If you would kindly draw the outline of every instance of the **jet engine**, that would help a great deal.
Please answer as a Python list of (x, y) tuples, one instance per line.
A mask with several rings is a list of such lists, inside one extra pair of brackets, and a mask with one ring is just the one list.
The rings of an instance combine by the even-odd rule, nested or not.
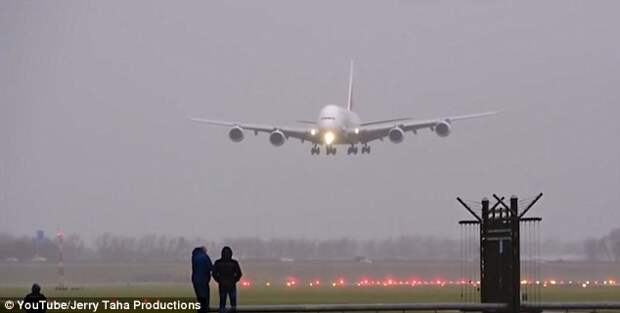
[(389, 130), (388, 135), (389, 138), (392, 143), (399, 143), (403, 141), (404, 137), (404, 131), (399, 127), (394, 127)]
[(447, 121), (443, 121), (438, 123), (434, 126), (434, 129), (437, 135), (441, 137), (447, 137), (451, 132), (451, 126), (449, 122)]
[(279, 146), (283, 145), (286, 139), (286, 137), (284, 133), (282, 131), (278, 130), (275, 130), (270, 134), (269, 139), (270, 143), (274, 146)]
[(241, 142), (244, 138), (244, 133), (242, 128), (238, 126), (234, 126), (229, 132), (229, 138), (234, 142)]

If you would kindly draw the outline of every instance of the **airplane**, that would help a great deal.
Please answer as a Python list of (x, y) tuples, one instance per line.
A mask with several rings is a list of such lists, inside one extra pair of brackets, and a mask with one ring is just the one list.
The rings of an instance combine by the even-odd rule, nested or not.
[(358, 154), (358, 145), (361, 145), (361, 154), (369, 154), (371, 149), (368, 143), (377, 140), (382, 140), (387, 137), (393, 143), (401, 143), (404, 139), (406, 131), (416, 134), (419, 129), (429, 129), (441, 137), (447, 137), (452, 132), (452, 123), (455, 121), (482, 117), (496, 114), (498, 112), (489, 112), (433, 119), (419, 120), (407, 117), (363, 122), (354, 110), (353, 91), (353, 74), (354, 64), (351, 60), (349, 79), (347, 107), (331, 104), (327, 105), (322, 108), (316, 121), (301, 120), (296, 122), (306, 125), (305, 127), (282, 127), (274, 125), (264, 125), (221, 121), (199, 118), (188, 118), (192, 121), (223, 127), (230, 127), (228, 135), (233, 142), (241, 142), (244, 138), (244, 130), (253, 131), (256, 136), (259, 132), (269, 134), (269, 142), (276, 147), (282, 146), (288, 139), (292, 138), (312, 143), (311, 155), (319, 155), (321, 151), (321, 146), (324, 146), (326, 155), (335, 155), (337, 151), (336, 145), (347, 145), (347, 155)]

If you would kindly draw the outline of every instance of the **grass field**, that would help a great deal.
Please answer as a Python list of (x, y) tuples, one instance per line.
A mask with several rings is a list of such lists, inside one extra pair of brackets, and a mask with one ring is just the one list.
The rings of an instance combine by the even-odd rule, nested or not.
[[(378, 262), (371, 264), (363, 264), (355, 262), (293, 262), (289, 263), (246, 261), (242, 263), (245, 277), (252, 285), (239, 287), (239, 304), (291, 304), (336, 303), (455, 302), (463, 302), (460, 286), (450, 285), (443, 286), (431, 285), (403, 286), (355, 286), (355, 282), (362, 277), (383, 280), (387, 278), (456, 280), (459, 276), (459, 262)], [(52, 298), (77, 297), (90, 298), (193, 298), (193, 290), (189, 281), (189, 270), (187, 262), (146, 264), (130, 263), (75, 263), (66, 265), (66, 280), (70, 290), (58, 291), (54, 289), (57, 283), (57, 267), (53, 264), (0, 264), (0, 298), (21, 298), (28, 292), (31, 284), (36, 281), (41, 284), (46, 295)], [(620, 278), (620, 266), (616, 263), (561, 263), (545, 263), (543, 267), (544, 278), (600, 281)], [(620, 301), (620, 286), (590, 286), (583, 289), (579, 284), (542, 287), (542, 301)], [(339, 277), (346, 279), (345, 286), (332, 287), (330, 282)], [(294, 279), (299, 283), (295, 286), (284, 287), (288, 279)], [(308, 281), (321, 280), (320, 286), (308, 287)], [(212, 303), (217, 303), (215, 295), (216, 287), (212, 282)], [(471, 291), (469, 298), (478, 298), (477, 291)], [(271, 286), (266, 286), (266, 282), (270, 282)]]
[[(250, 287), (238, 288), (238, 300), (240, 305), (281, 304), (330, 304), (353, 303), (420, 303), (443, 302), (471, 302), (479, 296), (474, 292), (470, 297), (470, 301), (464, 301), (461, 297), (461, 288), (457, 286), (423, 286), (361, 287), (348, 286), (340, 287), (268, 287), (264, 286), (256, 287)], [(64, 298), (73, 298), (73, 300), (102, 302), (101, 299), (131, 303), (136, 299), (146, 299), (150, 302), (161, 301), (165, 302), (180, 301), (184, 303), (195, 302), (190, 284), (166, 283), (143, 283), (141, 284), (107, 285), (92, 285), (82, 286), (65, 291), (59, 291), (44, 286), (44, 291), (48, 299), (62, 300)], [(592, 301), (620, 301), (620, 287), (616, 286), (582, 288), (577, 286), (548, 286), (542, 292), (542, 301), (564, 301), (569, 302)], [(15, 300), (23, 297), (28, 291), (28, 286), (17, 286), (11, 287), (5, 286), (0, 288), (0, 300), (6, 299)], [(215, 292), (215, 286), (211, 287), (211, 306), (216, 306), (218, 302)], [(118, 312), (118, 310), (106, 309), (102, 307), (96, 312)], [(131, 312), (153, 312), (150, 310), (145, 310), (130, 308)], [(193, 310), (184, 310), (188, 312)]]
[[(356, 287), (350, 286), (340, 287), (261, 287), (239, 287), (239, 294), (240, 302), (244, 304), (298, 304), (321, 303), (373, 303), (416, 302), (462, 302), (461, 296), (461, 288), (457, 286), (430, 286)], [(74, 297), (96, 297), (100, 298), (117, 297), (138, 298), (142, 297), (189, 298), (193, 297), (193, 291), (190, 284), (164, 283), (147, 283), (143, 284), (97, 285), (78, 286), (66, 291), (60, 291), (54, 290), (53, 286), (47, 287), (43, 286), (46, 295), (53, 298)], [(620, 301), (620, 287), (592, 287), (584, 288), (576, 286), (550, 286), (542, 289), (542, 300), (547, 301)], [(28, 286), (0, 287), (0, 296), (11, 298), (24, 296), (28, 291)], [(212, 286), (212, 299), (215, 299), (215, 286)]]
[[(266, 261), (241, 261), (244, 278), (256, 284), (271, 282), (275, 285), (284, 283), (288, 279), (294, 279), (301, 283), (316, 280), (327, 282), (340, 278), (353, 282), (362, 278), (381, 280), (388, 278), (403, 280), (417, 279), (422, 280), (459, 280), (461, 276), (461, 263), (452, 261), (382, 261), (369, 264), (350, 261), (304, 261), (288, 262)], [(67, 282), (78, 285), (139, 283), (184, 283), (188, 281), (191, 269), (188, 262), (128, 263), (96, 263), (86, 262), (65, 264), (65, 277)], [(545, 262), (540, 267), (541, 279), (570, 280), (578, 281), (583, 280), (600, 281), (612, 279), (620, 282), (620, 263), (606, 262)], [(55, 284), (58, 280), (56, 263), (0, 263), (0, 285), (26, 285), (36, 282), (43, 284)], [(471, 269), (478, 268), (477, 264), (472, 263), (467, 266)]]

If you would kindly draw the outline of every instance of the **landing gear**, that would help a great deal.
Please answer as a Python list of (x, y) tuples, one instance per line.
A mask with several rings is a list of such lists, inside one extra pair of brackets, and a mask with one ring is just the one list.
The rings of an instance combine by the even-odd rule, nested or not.
[(320, 147), (318, 145), (314, 145), (311, 149), (311, 155), (319, 155), (320, 153)]
[[(354, 155), (358, 154), (359, 150), (358, 146), (352, 145), (350, 145), (347, 149), (347, 154), (350, 155)], [(325, 146), (325, 154), (328, 155), (336, 155), (337, 150), (336, 147), (329, 145), (330, 146)], [(310, 151), (311, 155), (320, 155), (321, 151), (320, 150), (320, 146), (316, 145), (314, 145), (311, 149)], [(365, 145), (361, 147), (361, 152), (362, 154), (366, 154), (370, 153), (370, 146), (366, 145)]]
[(326, 155), (335, 155), (337, 150), (336, 149), (335, 147), (331, 146), (326, 146)]
[(371, 150), (369, 145), (365, 144), (362, 146), (361, 153), (364, 154), (370, 154)]
[(351, 145), (347, 150), (347, 154), (349, 155), (353, 154), (357, 154), (358, 152), (358, 147), (353, 145)]

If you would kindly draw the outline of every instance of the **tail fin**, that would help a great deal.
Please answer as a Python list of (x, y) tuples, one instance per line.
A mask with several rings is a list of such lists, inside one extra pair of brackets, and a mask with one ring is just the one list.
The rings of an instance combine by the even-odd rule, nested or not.
[(347, 109), (348, 111), (352, 111), (353, 109), (353, 77), (354, 63), (353, 58), (350, 62), (350, 68), (349, 85), (348, 98), (347, 105)]

